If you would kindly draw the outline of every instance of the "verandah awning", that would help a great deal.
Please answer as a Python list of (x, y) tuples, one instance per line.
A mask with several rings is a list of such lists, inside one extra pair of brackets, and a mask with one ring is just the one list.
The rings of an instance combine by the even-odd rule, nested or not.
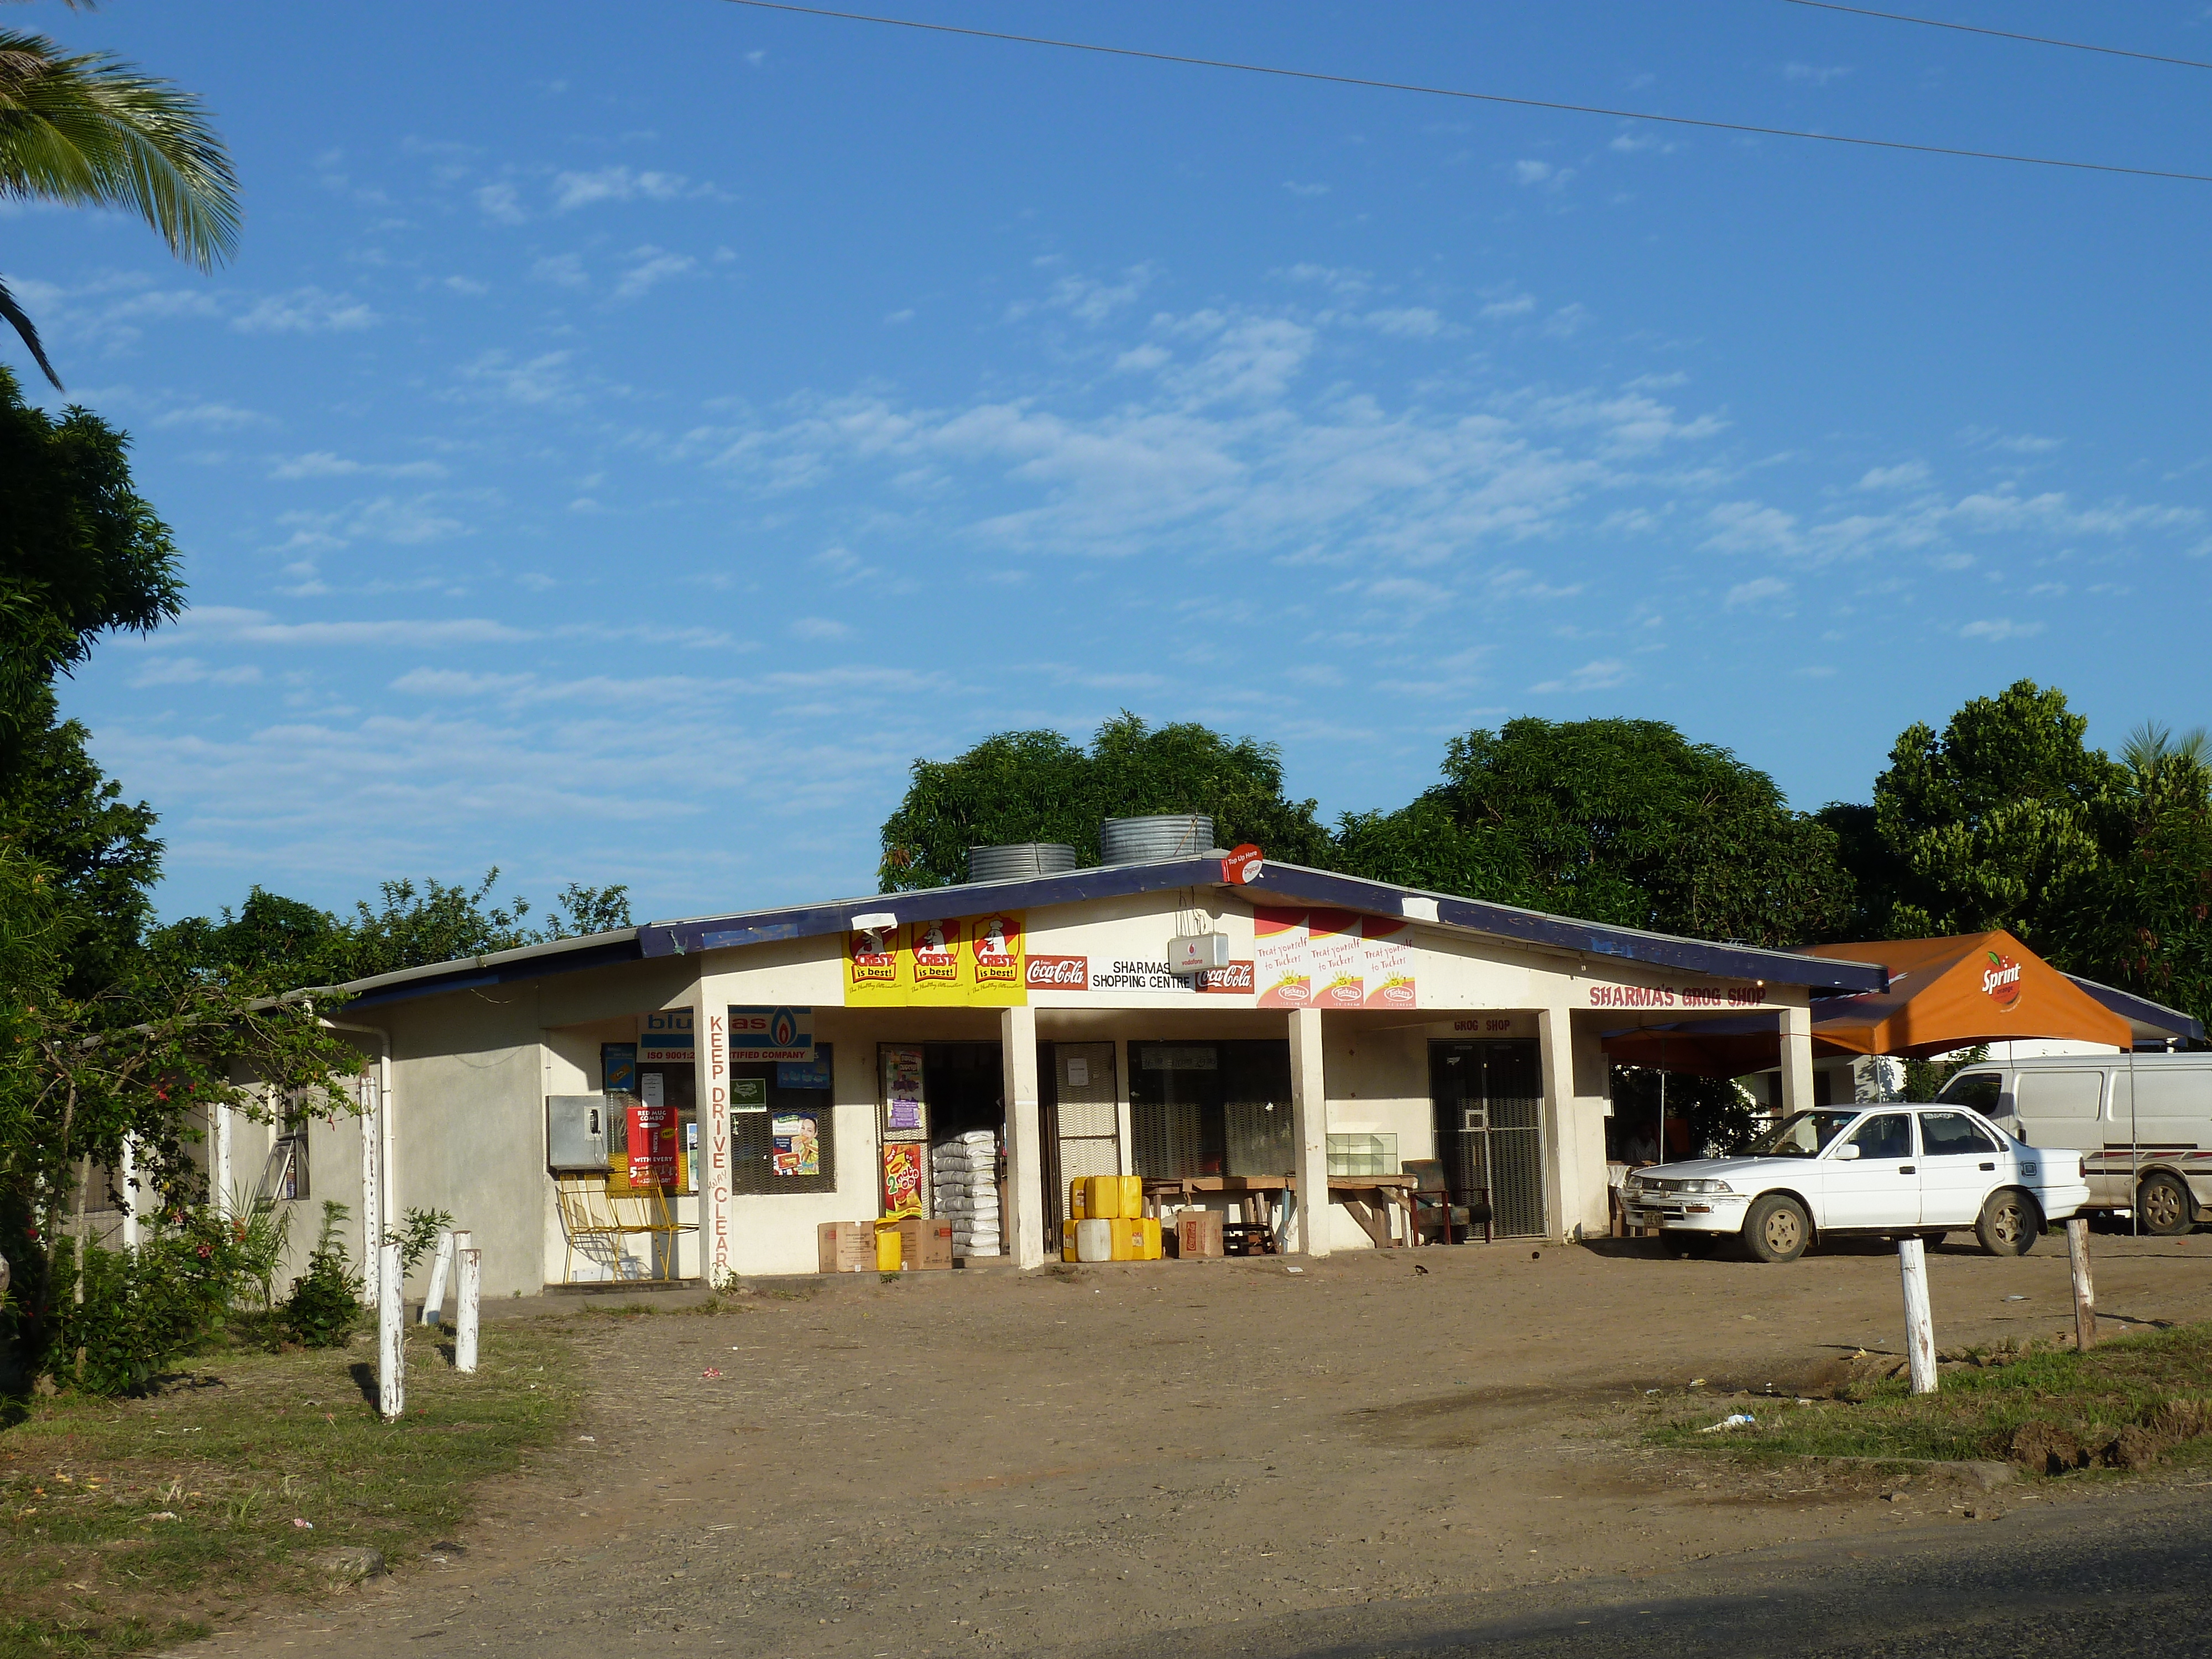
[[(1815, 1000), (1812, 1006), (1813, 1057), (1875, 1054), (1923, 1058), (1981, 1042), (2021, 1038), (2066, 1039), (2125, 1049), (2134, 1038), (2130, 1023), (2002, 931), (1943, 938), (1808, 946), (1804, 953), (1881, 963), (1891, 975), (1887, 990)], [(1613, 1061), (1723, 1078), (1774, 1068), (1779, 1062), (1778, 1017), (1761, 1014), (1619, 1030), (1604, 1035), (1603, 1043)]]

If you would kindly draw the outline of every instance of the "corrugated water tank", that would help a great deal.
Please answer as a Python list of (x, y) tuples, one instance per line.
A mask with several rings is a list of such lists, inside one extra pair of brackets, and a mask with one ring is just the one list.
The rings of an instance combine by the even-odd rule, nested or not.
[(1104, 820), (1100, 831), (1102, 860), (1108, 865), (1162, 861), (1201, 855), (1213, 847), (1213, 821), (1210, 816), (1196, 814), (1164, 814)]
[(1062, 843), (1032, 843), (970, 848), (969, 878), (970, 882), (1007, 881), (1072, 872), (1078, 866), (1075, 848)]

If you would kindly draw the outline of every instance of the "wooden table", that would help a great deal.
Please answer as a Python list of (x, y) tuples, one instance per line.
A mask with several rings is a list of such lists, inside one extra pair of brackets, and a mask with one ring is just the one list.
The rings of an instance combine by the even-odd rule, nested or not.
[[(1268, 1213), (1284, 1195), (1297, 1193), (1296, 1176), (1257, 1175), (1145, 1178), (1144, 1189), (1148, 1212), (1157, 1217), (1164, 1200), (1176, 1199), (1188, 1205), (1198, 1195), (1217, 1194), (1234, 1200), (1240, 1220), (1271, 1225), (1280, 1236), (1282, 1223)], [(1413, 1197), (1418, 1177), (1405, 1174), (1361, 1176), (1331, 1176), (1328, 1181), (1329, 1200), (1344, 1205), (1378, 1249), (1401, 1247), (1391, 1235), (1390, 1214), (1393, 1208), (1402, 1217), (1405, 1247), (1419, 1244)]]

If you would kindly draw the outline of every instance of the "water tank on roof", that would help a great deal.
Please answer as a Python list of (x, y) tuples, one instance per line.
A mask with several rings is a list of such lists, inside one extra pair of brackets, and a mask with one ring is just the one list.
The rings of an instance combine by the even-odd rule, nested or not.
[(1109, 865), (1163, 861), (1200, 856), (1213, 848), (1213, 822), (1211, 816), (1183, 813), (1109, 819), (1101, 825), (1100, 845), (1103, 862)]
[(1077, 868), (1077, 853), (1072, 846), (1057, 843), (1023, 843), (1019, 844), (970, 848), (969, 880), (976, 883), (1018, 880), (1070, 872)]

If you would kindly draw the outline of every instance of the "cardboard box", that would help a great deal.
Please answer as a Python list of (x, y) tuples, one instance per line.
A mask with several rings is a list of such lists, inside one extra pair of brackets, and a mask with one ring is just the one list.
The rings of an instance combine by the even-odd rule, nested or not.
[(1221, 1211), (1185, 1209), (1176, 1214), (1176, 1231), (1178, 1258), (1220, 1257), (1224, 1253)]
[(902, 1267), (920, 1270), (951, 1269), (953, 1256), (953, 1224), (950, 1219), (908, 1217), (900, 1222), (898, 1230), (902, 1235)]
[(874, 1271), (876, 1261), (873, 1225), (860, 1222), (830, 1222), (817, 1224), (818, 1272), (826, 1273)]

